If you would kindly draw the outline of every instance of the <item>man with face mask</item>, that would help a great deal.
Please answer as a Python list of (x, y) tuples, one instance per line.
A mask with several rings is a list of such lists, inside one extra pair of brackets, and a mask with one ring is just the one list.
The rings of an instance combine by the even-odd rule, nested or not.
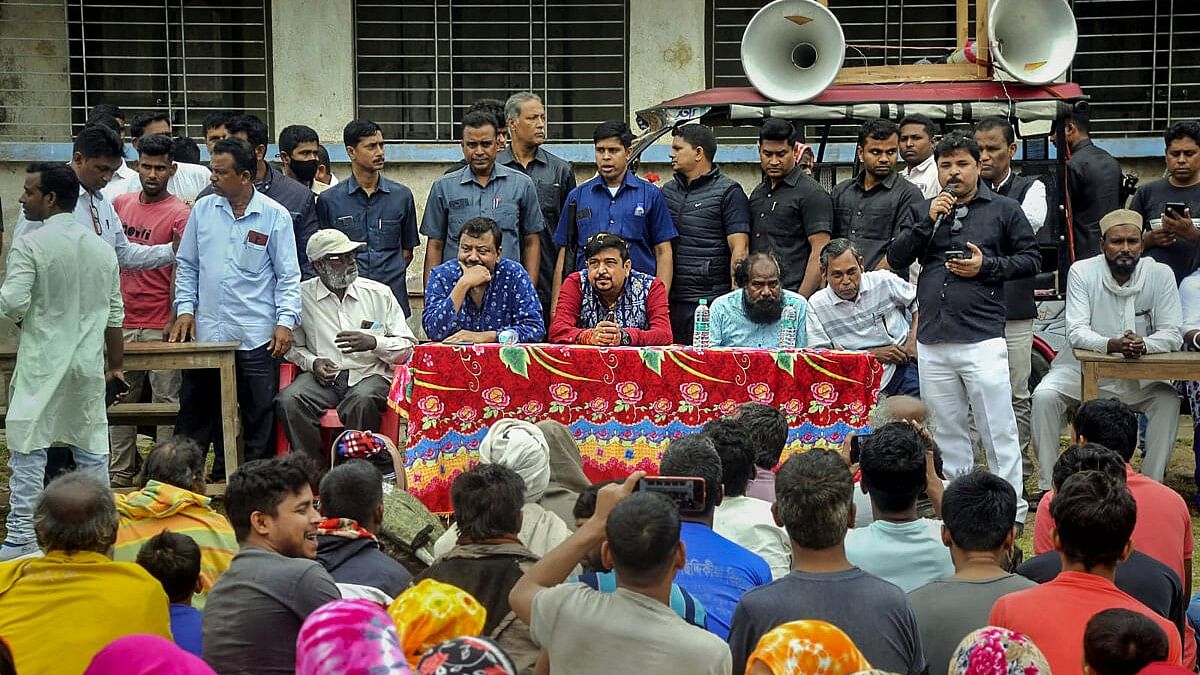
[[(1033, 395), (1032, 435), (1040, 466), (1039, 487), (1045, 491), (1052, 487), (1052, 469), (1058, 454), (1060, 432), (1068, 409), (1079, 403), (1081, 395), (1081, 370), (1071, 348), (1121, 355), (1134, 360), (1146, 354), (1180, 351), (1182, 343), (1180, 298), (1170, 266), (1143, 255), (1142, 216), (1133, 210), (1119, 209), (1106, 214), (1100, 222), (1102, 254), (1076, 263), (1069, 269), (1066, 300), (1068, 348), (1061, 350)], [(1117, 398), (1148, 417), (1142, 474), (1161, 482), (1178, 431), (1179, 411), (1178, 395), (1168, 381), (1122, 380), (1100, 380), (1099, 398)]]
[(502, 334), (512, 332), (517, 342), (538, 342), (545, 336), (545, 329), (540, 303), (532, 281), (523, 267), (516, 261), (503, 257), (503, 236), (500, 224), (488, 217), (475, 217), (466, 221), (462, 226), (457, 247), (457, 258), (436, 266), (429, 273), (422, 319), (425, 332), (431, 340), (462, 344), (489, 343), (499, 342)]
[(798, 318), (796, 347), (828, 346), (829, 339), (816, 316), (811, 312), (809, 303), (801, 294), (782, 288), (780, 264), (773, 254), (764, 252), (750, 254), (735, 266), (734, 280), (738, 288), (716, 299), (712, 306), (710, 322), (712, 346), (768, 348), (772, 349), (780, 347), (780, 331), (784, 305), (796, 307)]
[(395, 363), (406, 360), (416, 340), (405, 321), (405, 317), (389, 286), (358, 276), (356, 253), (366, 244), (352, 241), (340, 230), (326, 229), (313, 234), (306, 247), (318, 276), (300, 283), (303, 324), (294, 330), (292, 347), (285, 357), (304, 371), (274, 399), (276, 414), (292, 446), (323, 458), (326, 452), (320, 441), (319, 419), (326, 409), (335, 408), (347, 429), (379, 431)]
[(549, 341), (556, 343), (572, 343), (604, 346), (665, 345), (672, 343), (667, 291), (661, 279), (633, 269), (628, 244), (616, 234), (601, 232), (589, 238), (582, 249), (585, 257), (585, 269), (571, 274), (563, 281), (555, 314), (549, 330)]
[(320, 140), (317, 132), (310, 127), (302, 125), (290, 125), (280, 131), (278, 141), (279, 157), (284, 175), (310, 188), (313, 193), (318, 195), (331, 187), (330, 183), (321, 182), (316, 180), (321, 161), (319, 155)]

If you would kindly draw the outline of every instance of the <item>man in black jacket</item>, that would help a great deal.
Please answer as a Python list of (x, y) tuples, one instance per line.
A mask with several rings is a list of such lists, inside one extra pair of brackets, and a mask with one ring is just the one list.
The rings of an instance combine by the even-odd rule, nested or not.
[[(318, 526), (317, 559), (342, 588), (343, 596), (349, 597), (347, 586), (377, 589), (391, 598), (398, 595), (412, 583), (412, 577), (401, 564), (384, 553), (375, 537), (383, 518), (382, 476), (371, 463), (361, 460), (353, 460), (332, 469), (320, 482), (320, 509), (324, 519)], [(375, 595), (368, 590), (364, 595)]]
[[(1120, 165), (1111, 155), (1093, 144), (1089, 135), (1090, 124), (1087, 112), (1071, 112), (1065, 114), (1061, 121), (1066, 142), (1069, 148), (1067, 164), (1069, 207), (1073, 223), (1072, 229), (1075, 260), (1082, 260), (1100, 254), (1100, 236), (1099, 221), (1108, 213), (1124, 206), (1120, 197), (1123, 178)], [(1052, 139), (1057, 139), (1057, 135), (1052, 135)]]
[[(892, 269), (905, 269), (914, 262), (922, 263), (917, 295), (922, 317), (918, 329), (918, 359), (922, 399), (940, 415), (935, 439), (942, 452), (946, 475), (951, 478), (972, 470), (974, 455), (967, 429), (968, 405), (974, 412), (975, 422), (986, 444), (992, 471), (1010, 483), (1019, 495), (1022, 491), (1020, 453), (1007, 370), (1007, 348), (1004, 336), (1006, 313), (1004, 282), (1034, 275), (1041, 265), (1033, 232), (1018, 202), (996, 194), (980, 180), (980, 147), (971, 136), (955, 131), (938, 142), (935, 153), (943, 193), (912, 208), (886, 256)], [(1018, 499), (1017, 522), (1023, 524), (1028, 504)]]
[(712, 163), (718, 146), (711, 129), (699, 124), (688, 124), (675, 129), (670, 156), (676, 175), (661, 188), (680, 236), (674, 242), (674, 282), (669, 293), (669, 305), (674, 341), (683, 344), (692, 343), (694, 313), (700, 299), (706, 299), (710, 306), (716, 298), (732, 290), (732, 271), (735, 265), (748, 254), (750, 223), (749, 201), (740, 184), (725, 175)]

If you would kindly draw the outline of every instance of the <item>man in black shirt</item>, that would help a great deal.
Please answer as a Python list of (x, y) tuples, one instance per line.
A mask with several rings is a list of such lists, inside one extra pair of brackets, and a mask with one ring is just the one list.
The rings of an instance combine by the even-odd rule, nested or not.
[[(1143, 236), (1144, 253), (1170, 266), (1174, 273), (1177, 284), (1197, 269), (1200, 246), (1200, 198), (1200, 123), (1192, 121), (1174, 123), (1165, 133), (1167, 177), (1142, 185), (1133, 196), (1130, 209), (1141, 214), (1148, 228)], [(1167, 208), (1167, 204), (1183, 204), (1183, 213)]]
[[(922, 398), (940, 417), (935, 439), (942, 452), (947, 477), (964, 474), (973, 467), (973, 449), (967, 429), (968, 404), (974, 412), (976, 424), (987, 448), (992, 471), (1011, 484), (1019, 496), (1023, 491), (1020, 453), (1007, 368), (1007, 348), (1004, 336), (1006, 313), (1004, 282), (1035, 275), (1041, 261), (1029, 222), (1016, 201), (993, 193), (980, 179), (980, 148), (972, 137), (957, 131), (940, 140), (934, 152), (944, 192), (913, 207), (886, 256), (892, 269), (905, 269), (914, 262), (922, 263), (917, 295), (922, 317), (918, 329), (918, 365)], [(1018, 498), (1017, 522), (1023, 524), (1028, 504)]]
[(782, 265), (782, 286), (789, 290), (795, 290), (807, 298), (818, 289), (821, 279), (819, 253), (829, 241), (832, 219), (832, 203), (829, 196), (816, 181), (807, 175), (796, 163), (793, 128), (789, 122), (775, 118), (766, 120), (760, 131), (758, 146), (761, 166), (766, 178), (751, 192), (750, 201), (752, 219), (750, 245), (750, 253), (771, 252)]
[(669, 305), (674, 341), (681, 344), (692, 344), (694, 315), (699, 299), (706, 299), (710, 307), (717, 298), (731, 291), (734, 266), (748, 254), (750, 223), (750, 209), (748, 199), (739, 183), (724, 175), (713, 162), (717, 148), (716, 138), (709, 128), (699, 124), (688, 124), (675, 129), (670, 156), (676, 175), (661, 188), (680, 236), (674, 242), (674, 282), (670, 290)]
[[(921, 191), (894, 171), (899, 153), (899, 127), (891, 121), (876, 118), (863, 124), (858, 135), (857, 156), (863, 167), (856, 176), (838, 184), (831, 193), (834, 221), (832, 237), (849, 239), (865, 260), (865, 270), (886, 269), (886, 248), (896, 234), (899, 222), (912, 205), (924, 201)], [(900, 275), (907, 279), (907, 270)]]
[(551, 317), (550, 302), (557, 249), (553, 242), (553, 235), (560, 218), (567, 195), (576, 187), (576, 179), (571, 164), (542, 148), (547, 138), (547, 122), (545, 108), (540, 97), (532, 92), (519, 92), (510, 96), (504, 105), (509, 145), (498, 153), (496, 163), (523, 172), (534, 181), (545, 226), (540, 232), (540, 270), (536, 286), (544, 317)]
[(1099, 221), (1109, 212), (1124, 207), (1119, 196), (1123, 177), (1119, 163), (1107, 152), (1093, 145), (1089, 136), (1089, 119), (1086, 113), (1072, 111), (1064, 115), (1061, 122), (1068, 147), (1067, 161), (1069, 206), (1073, 222), (1073, 247), (1075, 260), (1082, 260), (1100, 254), (1100, 238)]

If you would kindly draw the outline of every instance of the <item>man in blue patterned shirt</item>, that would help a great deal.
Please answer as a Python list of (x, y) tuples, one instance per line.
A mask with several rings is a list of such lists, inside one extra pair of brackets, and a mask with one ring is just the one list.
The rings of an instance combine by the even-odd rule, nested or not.
[(506, 330), (515, 331), (518, 342), (538, 342), (545, 334), (541, 305), (532, 281), (520, 263), (502, 257), (502, 232), (496, 221), (486, 217), (475, 217), (464, 223), (459, 239), (456, 259), (447, 261), (433, 268), (429, 275), (422, 318), (425, 331), (430, 340), (469, 344), (498, 342), (500, 333)]

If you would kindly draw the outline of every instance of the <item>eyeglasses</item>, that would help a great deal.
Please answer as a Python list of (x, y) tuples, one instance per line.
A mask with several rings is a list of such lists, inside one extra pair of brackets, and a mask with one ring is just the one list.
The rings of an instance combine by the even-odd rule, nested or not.
[(95, 233), (102, 236), (102, 231), (98, 209), (95, 204), (93, 197), (89, 193), (89, 207)]
[(954, 212), (954, 221), (950, 229), (950, 234), (955, 235), (961, 232), (964, 226), (963, 220), (969, 213), (968, 207), (964, 206), (959, 206)]

